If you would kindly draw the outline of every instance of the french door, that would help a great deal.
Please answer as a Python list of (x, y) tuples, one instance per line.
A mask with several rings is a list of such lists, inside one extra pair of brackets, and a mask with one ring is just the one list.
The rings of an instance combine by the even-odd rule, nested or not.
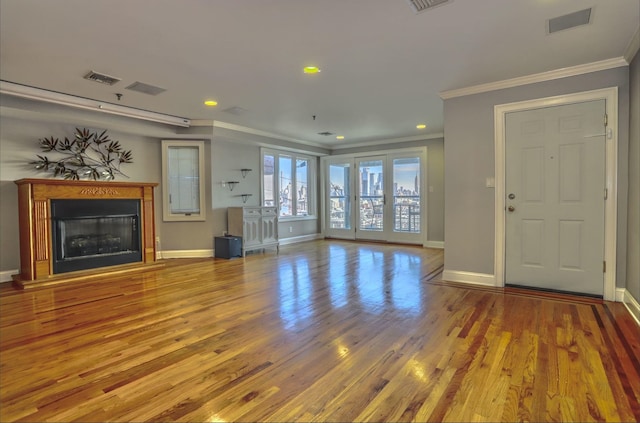
[(330, 157), (325, 160), (325, 233), (328, 237), (420, 244), (424, 244), (426, 236), (424, 197), (421, 188), (424, 184), (426, 153), (424, 149), (367, 156)]

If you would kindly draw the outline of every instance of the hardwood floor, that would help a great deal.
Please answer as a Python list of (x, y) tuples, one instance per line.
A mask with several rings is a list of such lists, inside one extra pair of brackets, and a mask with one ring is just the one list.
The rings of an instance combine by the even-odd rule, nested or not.
[(0, 421), (531, 421), (640, 421), (640, 331), (622, 304), (560, 295), (537, 296), (525, 290), (470, 287), (440, 281), (443, 251), (413, 247), (336, 241), (318, 241), (281, 247), (280, 255), (270, 251), (240, 259), (171, 259), (163, 269), (101, 280), (17, 291), (5, 285), (0, 290)]

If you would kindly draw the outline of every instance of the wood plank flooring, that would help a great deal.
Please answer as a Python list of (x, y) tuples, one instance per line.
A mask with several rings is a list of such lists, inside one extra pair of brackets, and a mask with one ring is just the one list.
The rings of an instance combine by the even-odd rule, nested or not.
[(0, 287), (0, 421), (560, 421), (640, 421), (640, 330), (622, 304), (560, 295), (537, 296), (525, 290), (470, 287), (440, 281), (443, 251), (416, 247), (323, 240), (281, 247), (280, 254), (269, 251), (237, 259), (169, 259), (165, 268), (137, 274), (23, 291)]

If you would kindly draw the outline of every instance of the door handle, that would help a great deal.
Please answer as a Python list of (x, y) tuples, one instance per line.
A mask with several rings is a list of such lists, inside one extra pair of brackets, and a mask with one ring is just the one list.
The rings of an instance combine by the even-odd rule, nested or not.
[(513, 206), (508, 206), (507, 210), (510, 212), (514, 212), (515, 211), (515, 207)]

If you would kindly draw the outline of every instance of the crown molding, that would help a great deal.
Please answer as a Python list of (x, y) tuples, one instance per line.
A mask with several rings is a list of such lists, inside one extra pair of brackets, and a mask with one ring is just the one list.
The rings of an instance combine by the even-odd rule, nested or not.
[(440, 92), (439, 95), (443, 100), (475, 94), (516, 87), (529, 84), (543, 82), (605, 70), (621, 67), (628, 66), (628, 63), (624, 57), (619, 57), (560, 69), (504, 80), (457, 89)]
[[(319, 148), (328, 149), (326, 145), (309, 141), (299, 139), (285, 136), (240, 125), (215, 120), (213, 123), (213, 128), (221, 128), (238, 132), (269, 138), (277, 140), (290, 142)], [(198, 122), (208, 122), (209, 125), (211, 121), (195, 121)]]
[(623, 56), (627, 63), (630, 64), (640, 48), (640, 25), (634, 35), (629, 42)]
[(368, 146), (383, 145), (400, 143), (405, 142), (420, 141), (432, 139), (444, 138), (444, 133), (433, 133), (435, 134), (420, 135), (397, 138), (382, 140), (364, 142), (337, 146), (332, 146), (331, 149), (332, 151)]

